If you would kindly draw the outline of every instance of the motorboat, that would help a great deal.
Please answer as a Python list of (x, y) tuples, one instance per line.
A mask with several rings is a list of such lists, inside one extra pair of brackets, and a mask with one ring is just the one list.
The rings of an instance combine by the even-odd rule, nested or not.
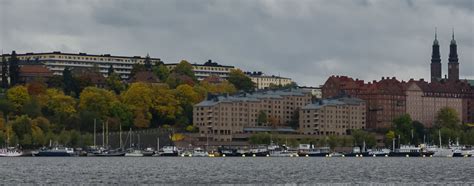
[(8, 148), (4, 148), (0, 149), (0, 157), (18, 157), (23, 155), (23, 152), (20, 150), (14, 147), (6, 147)]
[(194, 157), (207, 157), (209, 156), (208, 152), (199, 147), (198, 147), (194, 149), (191, 156)]
[(160, 149), (156, 155), (159, 156), (177, 156), (179, 155), (179, 151), (177, 147), (175, 146), (165, 146), (161, 149)]
[(124, 156), (129, 157), (143, 157), (144, 155), (142, 151), (137, 149), (129, 149), (125, 154)]
[(400, 148), (394, 150), (389, 153), (389, 156), (394, 157), (418, 157), (427, 156), (431, 156), (435, 153), (432, 151), (428, 151), (424, 148), (421, 146), (405, 145), (401, 145)]
[(75, 156), (74, 150), (73, 148), (61, 147), (57, 147), (47, 148), (43, 147), (38, 151), (34, 153), (31, 154), (34, 156), (43, 156), (47, 157), (66, 156)]
[(298, 155), (301, 156), (318, 157), (323, 157), (327, 156), (330, 152), (330, 148), (328, 147), (322, 147), (316, 148), (312, 145), (306, 144), (301, 144), (298, 149)]
[(384, 157), (389, 155), (390, 151), (390, 149), (370, 149), (372, 150), (368, 150), (368, 156), (377, 157)]

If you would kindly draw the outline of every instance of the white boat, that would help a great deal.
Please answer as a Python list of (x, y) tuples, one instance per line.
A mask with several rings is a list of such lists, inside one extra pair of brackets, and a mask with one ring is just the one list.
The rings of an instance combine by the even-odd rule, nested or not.
[(272, 157), (296, 157), (298, 156), (297, 152), (293, 152), (288, 150), (289, 149), (285, 146), (274, 145), (270, 145), (268, 148), (269, 152), (269, 156)]
[(439, 141), (439, 147), (433, 146), (427, 147), (428, 151), (434, 152), (433, 157), (453, 157), (454, 151), (453, 153), (453, 149), (449, 148), (443, 148), (442, 146), (442, 142), (440, 130), (438, 131)]
[(195, 157), (207, 157), (209, 156), (208, 152), (203, 150), (204, 149), (197, 147), (199, 148), (196, 148), (194, 149), (192, 155), (190, 156)]
[(131, 150), (126, 153), (125, 154), (126, 157), (143, 157), (144, 155), (142, 151), (140, 150)]
[(19, 150), (14, 147), (7, 147), (9, 148), (4, 148), (0, 149), (0, 157), (18, 157), (22, 155), (23, 154), (22, 151)]

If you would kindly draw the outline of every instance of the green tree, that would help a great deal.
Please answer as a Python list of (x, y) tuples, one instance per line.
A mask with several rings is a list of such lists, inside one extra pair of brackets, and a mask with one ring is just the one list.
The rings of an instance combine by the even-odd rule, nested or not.
[(37, 118), (35, 117), (41, 116), (41, 107), (38, 101), (35, 97), (32, 97), (28, 102), (24, 104), (22, 109), (24, 114), (28, 115), (31, 118)]
[(270, 144), (271, 142), (271, 138), (270, 134), (266, 133), (259, 133), (255, 134), (254, 133), (251, 137), (250, 135), (249, 142), (250, 144), (254, 144), (255, 145), (260, 144), (258, 145), (263, 144), (261, 145), (266, 144)]
[(67, 67), (66, 67), (63, 72), (63, 82), (64, 88), (63, 90), (66, 95), (78, 95), (80, 91), (79, 90), (78, 83), (74, 77), (73, 76), (71, 70)]
[(8, 64), (7, 60), (6, 60), (4, 55), (2, 55), (2, 68), (1, 66), (2, 72), (1, 76), (2, 78), (2, 87), (3, 89), (7, 89), (8, 87)]
[(400, 136), (400, 140), (399, 138), (401, 144), (407, 144), (413, 142), (412, 139), (411, 135), (414, 131), (413, 130), (412, 120), (410, 116), (411, 115), (405, 114), (398, 117), (393, 120), (393, 124), (395, 133), (397, 136)]
[(114, 102), (111, 106), (109, 112), (111, 118), (113, 118), (118, 119), (121, 126), (125, 128), (128, 128), (133, 126), (133, 112), (131, 108), (127, 105), (123, 103), (119, 102)]
[(13, 121), (12, 122), (12, 128), (15, 134), (21, 139), (18, 140), (22, 141), (24, 136), (27, 135), (31, 135), (32, 131), (31, 121), (30, 118), (25, 115), (23, 115), (18, 117)]
[(261, 110), (260, 110), (258, 115), (257, 122), (258, 125), (261, 126), (267, 123), (268, 121), (267, 115), (265, 111)]
[(459, 115), (456, 110), (453, 109), (448, 107), (443, 107), (445, 108), (440, 109), (437, 114), (435, 120), (435, 128), (442, 128), (459, 129), (460, 127), (460, 122)]
[(339, 146), (340, 144), (340, 140), (337, 136), (331, 135), (330, 135), (327, 140), (327, 141), (329, 145), (330, 149), (335, 150), (335, 148)]
[(243, 73), (240, 69), (235, 69), (237, 70), (232, 70), (230, 71), (228, 81), (231, 83), (239, 90), (247, 92), (251, 92), (254, 91), (255, 87), (255, 85), (250, 78)]
[(193, 66), (188, 62), (186, 60), (182, 60), (172, 71), (172, 72), (177, 74), (180, 75), (184, 75), (191, 78), (192, 80), (196, 82), (197, 81), (197, 77), (196, 79), (193, 69)]
[(126, 89), (126, 87), (124, 83), (122, 81), (120, 77), (117, 73), (113, 72), (106, 78), (106, 84), (109, 89), (113, 91), (118, 95), (119, 94)]
[(15, 51), (12, 51), (12, 53), (9, 60), (9, 70), (10, 82), (10, 86), (14, 86), (19, 83), (19, 60)]
[(0, 110), (3, 114), (3, 117), (6, 122), (7, 120), (7, 116), (11, 113), (15, 111), (15, 105), (13, 103), (6, 99), (0, 99)]
[(153, 70), (154, 74), (157, 75), (157, 76), (162, 82), (166, 81), (170, 73), (169, 69), (163, 64), (160, 64), (155, 66), (154, 65)]

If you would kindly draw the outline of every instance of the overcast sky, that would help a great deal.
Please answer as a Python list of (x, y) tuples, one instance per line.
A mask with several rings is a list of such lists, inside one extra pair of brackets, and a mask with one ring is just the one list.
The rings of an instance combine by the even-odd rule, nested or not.
[(201, 63), (209, 59), (228, 65), (233, 65), (246, 71), (263, 71), (264, 73), (291, 77), (300, 85), (319, 86), (331, 75), (346, 75), (369, 81), (386, 76), (395, 76), (400, 79), (419, 78), (429, 79), (429, 66), (435, 27), (438, 27), (438, 39), (440, 44), (443, 67), (443, 74), (447, 74), (447, 61), (452, 28), (454, 27), (459, 56), (461, 78), (474, 78), (474, 0), (299, 0), (295, 1), (285, 0), (277, 1), (265, 0), (82, 0), (0, 0), (0, 47), (6, 53), (15, 50), (20, 53), (61, 51), (74, 53), (83, 52), (94, 54), (128, 55), (132, 56), (149, 54), (153, 57), (161, 58), (165, 63), (175, 63), (183, 59), (196, 63)]

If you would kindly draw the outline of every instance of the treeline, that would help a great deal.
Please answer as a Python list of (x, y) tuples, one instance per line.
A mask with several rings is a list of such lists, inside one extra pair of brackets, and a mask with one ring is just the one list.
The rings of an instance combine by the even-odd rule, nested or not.
[[(74, 146), (89, 145), (93, 142), (91, 132), (93, 132), (95, 122), (100, 133), (102, 124), (106, 124), (110, 131), (117, 131), (120, 127), (124, 130), (131, 128), (141, 129), (162, 127), (173, 128), (177, 131), (183, 130), (196, 131), (192, 124), (192, 115), (193, 105), (205, 99), (208, 93), (218, 94), (223, 93), (233, 94), (239, 91), (251, 91), (256, 87), (247, 76), (240, 70), (232, 70), (228, 81), (224, 80), (219, 82), (198, 81), (192, 70), (192, 64), (182, 60), (173, 70), (169, 70), (163, 63), (151, 64), (148, 56), (143, 64), (138, 64), (133, 67), (132, 76), (141, 71), (149, 71), (158, 77), (161, 83), (150, 83), (140, 82), (130, 83), (123, 81), (111, 66), (104, 88), (96, 87), (89, 78), (71, 72), (69, 68), (65, 69), (62, 76), (55, 76), (46, 81), (39, 79), (26, 84), (19, 84), (17, 73), (15, 82), (10, 78), (4, 78), (18, 71), (8, 71), (6, 67), (19, 63), (14, 53), (8, 61), (2, 59), (2, 81), (3, 87), (0, 98), (0, 110), (1, 114), (0, 123), (0, 145), (8, 141), (9, 145), (19, 144), (26, 147), (41, 146), (53, 141), (61, 144)], [(94, 69), (99, 73), (98, 69)], [(7, 83), (6, 79), (10, 79)]]
[(396, 141), (396, 145), (401, 144), (408, 144), (417, 145), (422, 143), (426, 143), (435, 145), (439, 145), (439, 136), (441, 133), (442, 145), (454, 144), (458, 142), (462, 145), (474, 145), (474, 128), (466, 124), (462, 124), (457, 111), (448, 107), (444, 107), (436, 115), (434, 123), (431, 128), (426, 128), (424, 124), (418, 121), (414, 121), (409, 114), (402, 115), (394, 120), (392, 127), (387, 133), (386, 131), (385, 140), (386, 146), (391, 146), (394, 138)]

